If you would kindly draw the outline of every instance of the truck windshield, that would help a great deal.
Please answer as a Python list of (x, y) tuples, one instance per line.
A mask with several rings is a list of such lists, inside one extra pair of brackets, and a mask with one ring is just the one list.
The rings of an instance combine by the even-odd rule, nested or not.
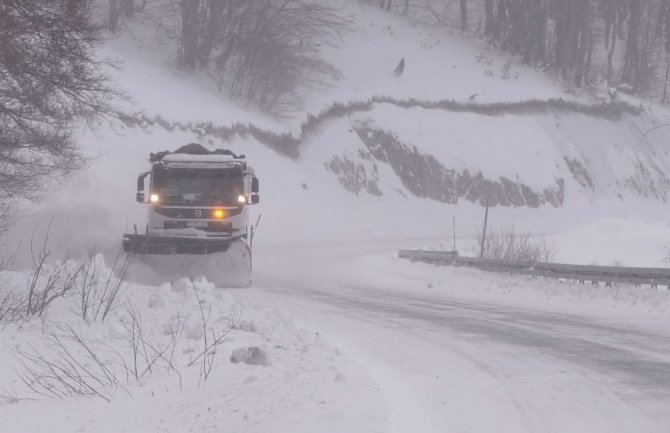
[(153, 191), (158, 194), (162, 205), (171, 206), (183, 205), (188, 206), (239, 206), (237, 199), (239, 195), (243, 193), (243, 180), (241, 170), (233, 169), (167, 169), (155, 171)]

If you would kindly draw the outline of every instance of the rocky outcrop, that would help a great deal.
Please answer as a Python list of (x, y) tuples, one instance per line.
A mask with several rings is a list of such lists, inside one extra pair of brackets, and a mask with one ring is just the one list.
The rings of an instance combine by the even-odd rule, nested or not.
[(422, 154), (415, 148), (401, 143), (393, 133), (373, 128), (367, 125), (361, 124), (353, 128), (370, 153), (377, 161), (388, 164), (400, 179), (405, 187), (415, 196), (432, 199), (455, 205), (461, 199), (484, 204), (487, 200), (490, 206), (526, 206), (536, 208), (547, 203), (557, 208), (564, 203), (565, 181), (557, 177), (555, 186), (537, 191), (519, 181), (506, 178), (488, 179), (480, 172), (472, 172), (468, 170), (458, 171), (447, 167), (431, 155)]
[(373, 165), (371, 174), (367, 169), (365, 165), (355, 162), (347, 156), (336, 156), (325, 164), (327, 169), (337, 175), (340, 183), (347, 190), (357, 195), (362, 192), (366, 192), (381, 197), (382, 193), (378, 185), (378, 174), (376, 165)]
[(568, 168), (572, 174), (576, 182), (583, 187), (593, 190), (595, 189), (593, 181), (590, 175), (580, 160), (574, 158), (570, 158), (564, 157), (564, 159)]

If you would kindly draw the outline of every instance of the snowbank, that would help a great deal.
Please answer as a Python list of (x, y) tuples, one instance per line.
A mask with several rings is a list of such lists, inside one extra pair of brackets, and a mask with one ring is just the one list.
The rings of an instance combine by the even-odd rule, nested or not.
[[(364, 374), (335, 349), (322, 343), (319, 336), (298, 329), (286, 313), (244, 305), (207, 282), (182, 280), (159, 287), (147, 287), (125, 282), (106, 319), (91, 312), (100, 306), (95, 302), (111, 275), (99, 255), (94, 261), (96, 269), (77, 276), (77, 281), (64, 298), (59, 298), (41, 315), (0, 324), (0, 419), (0, 433), (98, 431), (103, 432), (164, 430), (170, 432), (181, 432), (191, 429), (202, 431), (291, 432), (344, 431), (351, 426), (374, 426), (376, 391)], [(8, 278), (0, 290), (0, 301), (10, 289), (16, 296), (25, 295), (30, 275), (0, 274)], [(234, 363), (229, 360), (239, 348), (256, 347), (265, 354), (267, 363)], [(91, 289), (90, 308), (85, 320), (82, 312), (84, 287)]]

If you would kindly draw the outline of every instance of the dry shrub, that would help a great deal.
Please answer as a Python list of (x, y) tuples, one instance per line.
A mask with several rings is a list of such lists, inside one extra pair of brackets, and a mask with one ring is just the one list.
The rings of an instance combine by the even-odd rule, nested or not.
[(49, 260), (52, 254), (48, 246), (48, 233), (37, 254), (33, 251), (33, 269), (29, 275), (27, 286), (25, 290), (16, 287), (12, 288), (5, 272), (5, 267), (0, 260), (0, 324), (4, 324), (37, 317), (45, 319), (49, 308), (57, 299), (75, 296), (79, 299), (81, 317), (86, 323), (103, 322), (114, 309), (124, 289), (124, 280), (131, 259), (119, 250), (110, 269), (106, 267), (102, 255), (92, 252), (81, 264), (67, 258), (53, 262)]
[(0, 325), (20, 321), (25, 315), (25, 299), (17, 294), (15, 290), (10, 290), (0, 286)]
[(44, 318), (49, 307), (55, 300), (69, 295), (74, 289), (79, 270), (74, 263), (66, 258), (50, 265), (49, 260), (52, 255), (49, 245), (50, 230), (52, 226), (48, 226), (40, 248), (36, 252), (33, 243), (35, 231), (31, 240), (31, 251), (33, 262), (33, 270), (28, 285), (24, 301), (25, 307), (23, 316), (27, 319), (36, 316)]
[(45, 332), (48, 350), (37, 350), (31, 346), (30, 350), (16, 349), (15, 354), (20, 366), (16, 371), (23, 383), (34, 393), (48, 398), (63, 398), (75, 396), (93, 396), (101, 398), (109, 402), (110, 398), (104, 391), (108, 388), (117, 388), (121, 385), (110, 362), (101, 358), (93, 347), (88, 343), (69, 325), (61, 325), (55, 328), (47, 324)]
[(98, 321), (102, 323), (114, 309), (123, 291), (124, 285), (124, 279), (131, 261), (130, 256), (124, 254), (122, 249), (119, 249), (110, 269), (106, 267), (103, 257), (94, 251), (90, 252), (88, 257), (78, 269), (77, 274), (77, 294), (79, 298), (81, 316), (88, 324)]
[(211, 307), (209, 307), (205, 313), (204, 302), (198, 292), (195, 281), (191, 279), (191, 285), (197, 301), (200, 313), (201, 323), (203, 330), (203, 346), (202, 351), (188, 364), (188, 368), (196, 364), (196, 362), (200, 362), (200, 381), (207, 381), (211, 373), (215, 360), (217, 352), (217, 348), (224, 340), (234, 326), (232, 325), (222, 330), (218, 334), (215, 328), (209, 324), (211, 316)]
[(488, 230), (485, 239), (483, 257), (489, 259), (528, 262), (551, 262), (554, 258), (556, 254), (555, 246), (547, 239), (534, 237), (526, 233), (519, 233), (513, 225), (492, 228)]

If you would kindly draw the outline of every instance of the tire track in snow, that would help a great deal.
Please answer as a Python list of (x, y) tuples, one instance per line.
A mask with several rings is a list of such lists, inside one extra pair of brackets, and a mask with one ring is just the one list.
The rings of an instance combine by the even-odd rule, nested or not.
[[(452, 406), (466, 410), (472, 406), (462, 402), (483, 398), (492, 405), (482, 413), (497, 419), (512, 431), (590, 431), (583, 429), (607, 427), (611, 431), (625, 431), (635, 425), (638, 431), (657, 432), (668, 414), (653, 413), (655, 405), (670, 402), (670, 359), (665, 351), (670, 345), (669, 335), (659, 334), (654, 340), (652, 332), (632, 329), (621, 338), (616, 337), (625, 327), (581, 319), (567, 315), (535, 312), (527, 310), (451, 300), (447, 298), (396, 293), (382, 289), (344, 286), (330, 290), (314, 288), (293, 293), (302, 299), (328, 306), (328, 312), (339, 318), (336, 322), (367, 323), (361, 329), (380, 327), (405, 336), (394, 340), (391, 346), (400, 348), (411, 342), (411, 348), (426, 348), (428, 356), (439, 356), (445, 365), (457, 369), (449, 374), (452, 381), (464, 376), (474, 381), (474, 391), (469, 391), (457, 401), (452, 400), (449, 415), (457, 417), (454, 427), (475, 425), (478, 421), (462, 421), (463, 416)], [(445, 385), (424, 385), (411, 389), (420, 390), (415, 405), (420, 402), (432, 404), (429, 395)], [(428, 359), (416, 368), (433, 371), (441, 365), (436, 359)], [(382, 381), (393, 372), (402, 379), (408, 372), (398, 365), (390, 365), (390, 373), (381, 376)], [(652, 353), (629, 348), (627, 341), (643, 336), (638, 343)], [(436, 414), (419, 405), (429, 415), (444, 418), (444, 414)], [(601, 339), (607, 332), (612, 335), (613, 341)], [(569, 419), (562, 415), (578, 411)], [(292, 293), (281, 289), (282, 296)], [(606, 416), (612, 410), (617, 416)], [(407, 416), (413, 415), (417, 411), (408, 411)], [(397, 395), (390, 387), (391, 397)]]

